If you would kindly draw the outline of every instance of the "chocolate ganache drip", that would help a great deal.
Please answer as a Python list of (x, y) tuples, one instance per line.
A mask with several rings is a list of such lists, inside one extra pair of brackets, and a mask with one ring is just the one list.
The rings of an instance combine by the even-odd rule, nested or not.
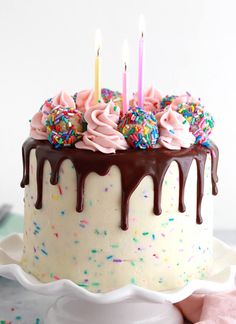
[(128, 224), (129, 202), (131, 195), (145, 176), (151, 176), (154, 184), (154, 214), (159, 216), (162, 212), (161, 203), (162, 185), (166, 172), (173, 161), (177, 162), (179, 170), (179, 203), (178, 210), (183, 213), (186, 209), (184, 199), (185, 185), (192, 162), (196, 159), (197, 171), (197, 196), (196, 219), (197, 224), (202, 224), (201, 209), (201, 204), (204, 192), (204, 173), (207, 154), (211, 153), (211, 169), (212, 191), (213, 196), (217, 194), (217, 181), (218, 149), (215, 144), (211, 142), (209, 147), (205, 147), (198, 145), (194, 145), (189, 148), (177, 151), (173, 151), (163, 148), (148, 150), (135, 150), (119, 151), (114, 154), (106, 154), (66, 147), (59, 150), (54, 149), (49, 142), (36, 140), (29, 138), (23, 145), (22, 151), (23, 155), (23, 178), (21, 184), (22, 187), (29, 184), (29, 177), (30, 151), (36, 148), (37, 170), (37, 199), (35, 205), (36, 209), (42, 208), (43, 176), (44, 161), (48, 160), (51, 167), (51, 174), (50, 183), (55, 186), (59, 180), (59, 172), (62, 162), (67, 159), (71, 160), (76, 172), (77, 184), (77, 201), (76, 212), (82, 212), (83, 208), (84, 185), (87, 175), (92, 172), (96, 172), (99, 176), (105, 176), (113, 165), (117, 166), (121, 173), (122, 196), (121, 207), (121, 227), (124, 231), (128, 229)]

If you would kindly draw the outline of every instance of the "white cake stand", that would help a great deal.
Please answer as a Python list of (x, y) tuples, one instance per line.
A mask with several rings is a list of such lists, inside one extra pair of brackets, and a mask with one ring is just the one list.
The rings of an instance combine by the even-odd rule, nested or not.
[(149, 290), (133, 285), (126, 286), (108, 293), (103, 293), (96, 294), (90, 292), (68, 280), (60, 280), (45, 284), (40, 282), (34, 277), (23, 271), (19, 264), (23, 247), (22, 234), (12, 234), (0, 241), (0, 275), (9, 279), (16, 280), (24, 287), (40, 294), (58, 296), (56, 303), (49, 309), (45, 321), (46, 324), (66, 324), (82, 323), (90, 324), (94, 323), (99, 324), (132, 324), (136, 323), (149, 324), (179, 324), (184, 322), (181, 313), (171, 304), (182, 300), (194, 293), (211, 293), (229, 290), (235, 288), (236, 260), (236, 251), (218, 239), (214, 239), (214, 264), (212, 273), (207, 280), (193, 280), (183, 288), (178, 290), (158, 292)]

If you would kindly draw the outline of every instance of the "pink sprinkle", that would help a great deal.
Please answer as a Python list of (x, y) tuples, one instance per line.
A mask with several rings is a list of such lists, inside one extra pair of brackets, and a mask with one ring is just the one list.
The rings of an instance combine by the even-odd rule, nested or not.
[(90, 223), (86, 220), (81, 220), (80, 223), (84, 224), (88, 224)]
[(121, 263), (123, 261), (120, 259), (113, 259), (113, 262)]
[(54, 275), (53, 278), (55, 280), (60, 280), (60, 278), (58, 276)]
[(153, 254), (154, 257), (158, 259), (159, 259), (159, 256), (157, 254)]
[(60, 185), (58, 185), (58, 187), (60, 195), (63, 195), (63, 193)]
[(163, 233), (160, 234), (162, 235), (160, 236), (165, 237), (165, 234)]

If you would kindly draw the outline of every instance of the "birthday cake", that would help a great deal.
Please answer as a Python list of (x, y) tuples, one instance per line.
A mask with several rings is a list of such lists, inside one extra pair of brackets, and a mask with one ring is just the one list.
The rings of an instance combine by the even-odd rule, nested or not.
[(93, 292), (107, 292), (131, 283), (139, 286), (158, 291), (182, 287), (192, 280), (206, 278), (212, 266), (212, 241), (213, 195), (217, 195), (217, 178), (218, 148), (209, 138), (215, 122), (199, 100), (194, 99), (189, 93), (178, 96), (162, 96), (158, 90), (150, 87), (144, 94), (144, 101), (141, 109), (138, 105), (137, 93), (129, 102), (129, 109), (124, 111), (120, 92), (103, 89), (101, 100), (94, 105), (94, 92), (90, 90), (81, 91), (72, 96), (62, 92), (57, 96), (47, 100), (31, 120), (30, 136), (23, 145), (23, 160), (24, 170), (21, 186), (25, 188), (25, 208), (24, 247), (21, 263), (23, 268), (44, 283), (65, 278)]

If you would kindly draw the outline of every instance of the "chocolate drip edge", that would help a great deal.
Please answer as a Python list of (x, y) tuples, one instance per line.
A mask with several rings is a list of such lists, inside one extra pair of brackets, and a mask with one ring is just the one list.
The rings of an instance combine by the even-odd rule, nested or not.
[(94, 172), (101, 176), (105, 176), (113, 165), (117, 166), (121, 173), (121, 184), (122, 188), (121, 205), (121, 226), (122, 230), (128, 230), (129, 201), (132, 194), (144, 177), (148, 175), (152, 177), (154, 185), (154, 203), (153, 211), (156, 216), (162, 214), (161, 205), (161, 198), (163, 181), (166, 173), (170, 165), (173, 161), (177, 162), (179, 170), (179, 202), (178, 211), (183, 212), (186, 210), (184, 198), (185, 186), (193, 160), (195, 160), (197, 165), (197, 195), (196, 218), (197, 225), (202, 223), (201, 208), (202, 199), (204, 194), (204, 173), (207, 154), (211, 154), (211, 169), (212, 195), (218, 194), (217, 184), (218, 180), (217, 174), (218, 158), (219, 154), (217, 146), (211, 141), (209, 148), (198, 145), (194, 145), (189, 148), (176, 151), (172, 151), (162, 148), (145, 151), (139, 150), (135, 150), (119, 151), (115, 154), (105, 154), (98, 152), (93, 152), (67, 147), (57, 150), (52, 147), (50, 143), (29, 138), (25, 142), (22, 147), (23, 163), (23, 177), (21, 183), (21, 188), (29, 184), (30, 158), (30, 153), (32, 149), (36, 149), (37, 169), (36, 173), (37, 181), (37, 198), (35, 204), (36, 209), (42, 209), (43, 175), (43, 171), (45, 160), (49, 161), (51, 168), (51, 174), (50, 183), (54, 185), (58, 184), (60, 167), (63, 161), (67, 159), (71, 160), (76, 172), (77, 190), (77, 199), (76, 212), (83, 212), (83, 204), (84, 186), (86, 178), (89, 173)]

